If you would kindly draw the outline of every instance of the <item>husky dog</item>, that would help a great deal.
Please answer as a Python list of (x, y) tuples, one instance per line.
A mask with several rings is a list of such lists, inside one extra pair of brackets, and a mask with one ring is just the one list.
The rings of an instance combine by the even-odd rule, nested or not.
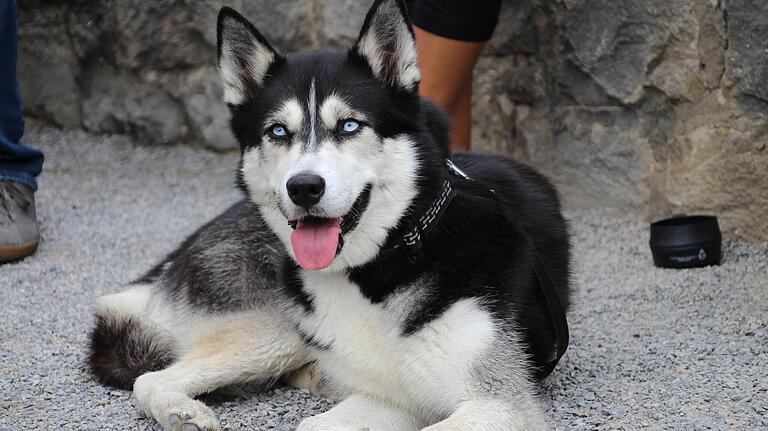
[(103, 383), (132, 389), (141, 408), (168, 430), (219, 430), (213, 411), (193, 397), (239, 382), (271, 382), (313, 361), (326, 379), (349, 396), (326, 413), (303, 420), (297, 430), (385, 431), (536, 430), (549, 427), (537, 395), (536, 374), (554, 356), (557, 334), (536, 273), (536, 258), (546, 263), (556, 297), (565, 309), (569, 302), (569, 245), (567, 229), (554, 188), (532, 169), (505, 158), (470, 154), (448, 154), (448, 125), (442, 112), (418, 96), (419, 72), (414, 36), (402, 0), (378, 0), (372, 5), (355, 45), (347, 51), (279, 55), (247, 19), (224, 7), (218, 18), (218, 63), (235, 135), (241, 144), (238, 182), (247, 197), (196, 232), (156, 267), (124, 291), (99, 298), (90, 367)]

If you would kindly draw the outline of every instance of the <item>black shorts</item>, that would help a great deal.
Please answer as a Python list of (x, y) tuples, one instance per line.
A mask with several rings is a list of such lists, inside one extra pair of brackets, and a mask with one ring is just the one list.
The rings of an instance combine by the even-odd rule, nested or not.
[(429, 32), (446, 38), (470, 42), (484, 42), (490, 39), (497, 24), (502, 0), (405, 0), (412, 22), (417, 26)]

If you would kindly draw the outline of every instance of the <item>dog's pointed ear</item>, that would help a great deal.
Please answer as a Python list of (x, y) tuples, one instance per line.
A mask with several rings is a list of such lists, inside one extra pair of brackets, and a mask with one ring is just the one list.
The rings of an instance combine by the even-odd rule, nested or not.
[(219, 72), (223, 82), (225, 102), (231, 105), (239, 105), (245, 101), (250, 91), (262, 85), (270, 67), (280, 56), (253, 25), (245, 18), (234, 10), (228, 7), (224, 7), (219, 11), (217, 26), (217, 48)]
[(406, 7), (402, 0), (376, 0), (366, 16), (360, 35), (352, 50), (365, 60), (376, 77), (391, 86), (413, 92), (417, 91), (420, 75), (415, 37), (407, 12)]

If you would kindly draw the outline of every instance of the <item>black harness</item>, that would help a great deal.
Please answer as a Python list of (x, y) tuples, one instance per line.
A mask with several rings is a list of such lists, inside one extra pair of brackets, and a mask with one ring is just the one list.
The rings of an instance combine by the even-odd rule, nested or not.
[[(566, 351), (569, 343), (569, 331), (566, 316), (562, 307), (553, 281), (546, 265), (532, 240), (518, 220), (512, 217), (507, 211), (503, 211), (505, 217), (509, 223), (517, 228), (532, 248), (535, 256), (534, 269), (538, 282), (546, 301), (555, 334), (557, 347), (555, 358), (551, 360), (536, 370), (534, 375), (537, 380), (543, 379), (551, 373)], [(390, 251), (397, 249), (403, 246), (412, 260), (416, 260), (424, 240), (432, 229), (436, 226), (456, 195), (451, 179), (445, 179), (441, 193), (418, 219), (412, 222), (410, 226), (403, 235), (401, 244), (396, 244)], [(449, 159), (446, 164), (451, 175), (467, 181), (475, 181), (459, 168)], [(489, 188), (494, 200), (503, 208), (505, 207), (499, 203), (496, 192)]]

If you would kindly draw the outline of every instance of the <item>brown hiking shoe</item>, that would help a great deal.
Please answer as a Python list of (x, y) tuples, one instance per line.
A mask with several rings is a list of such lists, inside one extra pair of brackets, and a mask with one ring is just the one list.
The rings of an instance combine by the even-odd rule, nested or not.
[(34, 196), (34, 191), (25, 185), (8, 181), (0, 181), (0, 263), (21, 259), (36, 252), (39, 240), (39, 229), (36, 214)]

